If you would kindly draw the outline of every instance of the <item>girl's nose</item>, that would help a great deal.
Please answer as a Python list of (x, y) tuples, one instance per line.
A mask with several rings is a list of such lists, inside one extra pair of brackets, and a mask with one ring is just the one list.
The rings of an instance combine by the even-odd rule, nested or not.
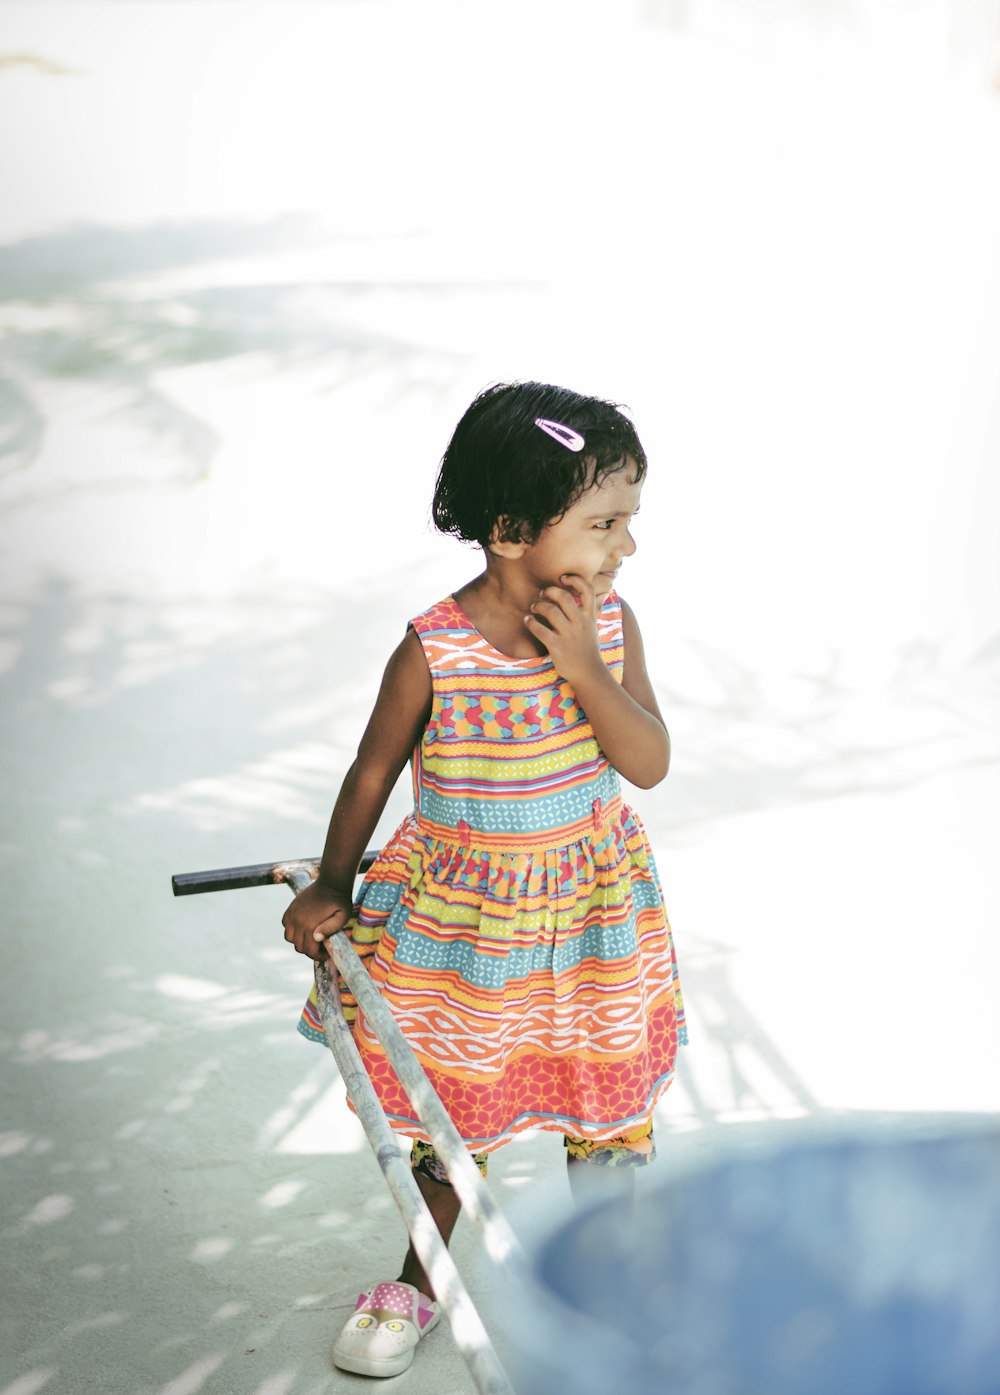
[(627, 557), (633, 555), (636, 550), (636, 543), (630, 531), (626, 530), (626, 539), (622, 546), (619, 550), (621, 555)]

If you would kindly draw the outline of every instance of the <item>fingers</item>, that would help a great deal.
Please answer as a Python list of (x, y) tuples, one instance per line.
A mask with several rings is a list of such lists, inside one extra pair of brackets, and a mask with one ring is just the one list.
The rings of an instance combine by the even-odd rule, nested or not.
[(561, 579), (567, 584), (545, 587), (531, 607), (531, 614), (525, 617), (527, 623), (533, 616), (536, 621), (540, 620), (544, 628), (553, 629), (563, 620), (572, 623), (579, 617), (581, 610), (590, 617), (592, 610), (593, 589), (581, 578), (574, 575), (568, 575)]
[(552, 629), (561, 618), (569, 620), (576, 606), (571, 593), (562, 588), (553, 586), (545, 588), (531, 607), (530, 616), (541, 623), (544, 627)]
[(318, 923), (298, 920), (287, 912), (283, 922), (285, 926), (284, 937), (298, 952), (314, 960), (321, 958), (325, 952), (325, 943), (328, 938), (344, 929), (349, 917), (348, 910), (339, 909)]
[(577, 606), (584, 606), (595, 599), (596, 595), (593, 587), (583, 578), (576, 574), (564, 574), (560, 579), (564, 586), (572, 592)]
[(338, 910), (333, 914), (314, 928), (312, 934), (312, 938), (315, 943), (320, 944), (344, 928), (348, 918), (348, 912), (344, 910)]
[(339, 909), (312, 927), (312, 938), (317, 942), (323, 941), (342, 927), (347, 918), (347, 912)]

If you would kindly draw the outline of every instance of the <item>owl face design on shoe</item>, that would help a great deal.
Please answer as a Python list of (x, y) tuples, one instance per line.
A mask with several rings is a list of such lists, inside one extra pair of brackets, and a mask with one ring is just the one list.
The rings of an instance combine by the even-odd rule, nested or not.
[(416, 1290), (412, 1285), (395, 1282), (383, 1282), (360, 1294), (353, 1314), (346, 1324), (334, 1348), (334, 1362), (341, 1369), (371, 1376), (388, 1376), (401, 1373), (412, 1363), (414, 1350), (421, 1338), (437, 1324), (439, 1317), (437, 1305)]

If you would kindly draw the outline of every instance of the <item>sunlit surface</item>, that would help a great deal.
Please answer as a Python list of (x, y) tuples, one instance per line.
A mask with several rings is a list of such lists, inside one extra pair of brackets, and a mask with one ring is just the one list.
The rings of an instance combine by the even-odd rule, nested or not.
[[(692, 1043), (657, 1118), (661, 1167), (721, 1148), (739, 1127), (823, 1127), (838, 1116), (998, 1110), (996, 829), (1000, 826), (1000, 78), (996, 5), (833, 0), (823, 6), (690, 0), (413, 4), (376, 0), (237, 5), (220, 3), (0, 4), (0, 602), (6, 912), (1, 1044), (8, 1095), (0, 1143), (12, 1294), (43, 1273), (46, 1293), (0, 1345), (0, 1394), (315, 1395), (329, 1387), (329, 1347), (360, 1286), (397, 1265), (402, 1232), (330, 1061), (293, 1034), (310, 969), (280, 939), (281, 889), (171, 901), (169, 873), (315, 854), (385, 661), (408, 618), (474, 573), (476, 556), (429, 531), (433, 471), (455, 420), (477, 389), (497, 377), (545, 377), (630, 403), (652, 462), (633, 558), (622, 576), (674, 739), (674, 766), (663, 787), (635, 794), (659, 860), (692, 1022)], [(490, 1174), (516, 1222), (535, 1229), (565, 1202), (559, 1140), (537, 1138), (507, 1149)], [(444, 1331), (434, 1335), (436, 1391), (471, 1388)], [(378, 831), (384, 837), (408, 803), (400, 787)], [(488, 1321), (493, 1278), (479, 1266), (477, 1295)], [(471, 1236), (459, 1231), (459, 1261), (479, 1264)], [(398, 1389), (422, 1394), (419, 1363)]]

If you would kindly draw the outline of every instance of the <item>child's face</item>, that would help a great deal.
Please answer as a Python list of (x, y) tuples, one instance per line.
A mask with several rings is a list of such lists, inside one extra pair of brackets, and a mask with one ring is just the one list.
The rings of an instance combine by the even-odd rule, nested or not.
[(602, 599), (614, 588), (616, 575), (623, 559), (633, 554), (636, 546), (628, 527), (638, 508), (642, 488), (634, 462), (629, 458), (625, 468), (605, 476), (581, 495), (560, 519), (544, 529), (535, 542), (526, 548), (522, 557), (538, 587), (561, 584), (560, 579), (565, 573), (580, 576), (593, 587), (598, 598)]

